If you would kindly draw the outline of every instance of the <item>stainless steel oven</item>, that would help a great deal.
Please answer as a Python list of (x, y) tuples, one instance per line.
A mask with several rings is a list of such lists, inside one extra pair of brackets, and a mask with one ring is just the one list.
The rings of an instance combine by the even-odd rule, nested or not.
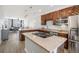
[(77, 39), (78, 37), (78, 28), (71, 28), (70, 31), (70, 40), (74, 40), (79, 41), (79, 39)]

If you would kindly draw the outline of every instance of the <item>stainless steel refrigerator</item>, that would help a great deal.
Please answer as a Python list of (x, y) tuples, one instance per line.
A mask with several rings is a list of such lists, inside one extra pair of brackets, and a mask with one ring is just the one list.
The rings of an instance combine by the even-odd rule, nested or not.
[(68, 23), (69, 33), (68, 46), (68, 51), (71, 53), (79, 53), (79, 15), (73, 15), (75, 16), (70, 16), (68, 19)]

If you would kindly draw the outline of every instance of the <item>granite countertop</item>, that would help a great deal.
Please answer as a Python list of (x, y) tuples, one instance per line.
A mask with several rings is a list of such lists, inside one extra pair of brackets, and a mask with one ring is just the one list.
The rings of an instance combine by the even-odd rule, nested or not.
[(26, 36), (24, 37), (27, 37), (35, 43), (47, 50), (48, 52), (52, 52), (64, 43), (67, 39), (62, 37), (56, 36), (52, 36), (47, 38), (43, 38), (35, 35), (33, 33), (35, 32), (31, 32), (29, 33), (22, 33)]
[(51, 29), (47, 29), (50, 31), (54, 32), (63, 33), (68, 34), (68, 31), (66, 30), (61, 30)]
[[(38, 29), (34, 28), (22, 28), (18, 30), (40, 30), (40, 29), (43, 30), (42, 28), (38, 28)], [(45, 28), (45, 30), (46, 30), (46, 29)]]
[(29, 28), (25, 28), (23, 29), (19, 29), (19, 31), (30, 30), (40, 30), (49, 31), (62, 33), (68, 34), (68, 31), (64, 30), (60, 30), (52, 29), (46, 29), (38, 28), (40, 29)]

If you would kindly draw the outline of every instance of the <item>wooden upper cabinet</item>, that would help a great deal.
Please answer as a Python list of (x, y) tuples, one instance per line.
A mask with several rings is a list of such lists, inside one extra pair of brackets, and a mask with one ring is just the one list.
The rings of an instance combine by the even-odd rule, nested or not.
[(79, 13), (79, 5), (75, 5), (77, 6), (74, 6), (63, 9), (49, 13), (41, 16), (41, 20), (43, 25), (47, 24), (46, 23), (46, 21), (52, 20), (53, 22), (61, 18), (63, 18), (74, 15), (78, 15)]
[(74, 15), (78, 15), (79, 13), (79, 5), (73, 7), (73, 11)]
[(56, 14), (57, 16), (56, 12), (51, 13), (53, 14), (53, 20), (57, 19), (56, 18)]
[(48, 19), (49, 21), (49, 14), (47, 14), (45, 16), (47, 21)]
[(56, 11), (57, 20), (58, 19), (61, 17), (60, 11)]
[(52, 20), (52, 13), (48, 13), (50, 14), (46, 14), (46, 19), (47, 21)]
[(66, 10), (64, 9), (59, 11), (62, 13), (60, 13), (61, 17), (65, 17), (66, 15)]
[(60, 18), (61, 14), (60, 16), (60, 11), (56, 11), (52, 13), (52, 17), (53, 21), (54, 21)]
[(67, 9), (66, 13), (68, 18), (68, 16), (70, 16), (74, 15), (73, 10), (74, 12), (73, 8), (74, 9), (73, 7), (65, 8)]
[(68, 7), (70, 8), (67, 8), (60, 10), (61, 18), (66, 17), (73, 15), (73, 7)]
[(46, 17), (47, 16), (43, 15), (41, 17), (41, 24), (44, 25), (46, 24)]
[(50, 14), (42, 15), (41, 18), (42, 25), (45, 25), (47, 20), (48, 21), (49, 21), (53, 19), (52, 13), (48, 13)]

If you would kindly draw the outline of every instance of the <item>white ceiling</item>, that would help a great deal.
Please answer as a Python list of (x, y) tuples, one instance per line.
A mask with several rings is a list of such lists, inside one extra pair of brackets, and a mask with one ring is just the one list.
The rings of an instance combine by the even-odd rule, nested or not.
[[(23, 18), (29, 15), (34, 14), (43, 14), (53, 11), (57, 10), (71, 6), (72, 5), (4, 5), (3, 8), (4, 16), (7, 17), (15, 17), (20, 18), (18, 17)], [(32, 8), (31, 9), (31, 7), (32, 7)]]

